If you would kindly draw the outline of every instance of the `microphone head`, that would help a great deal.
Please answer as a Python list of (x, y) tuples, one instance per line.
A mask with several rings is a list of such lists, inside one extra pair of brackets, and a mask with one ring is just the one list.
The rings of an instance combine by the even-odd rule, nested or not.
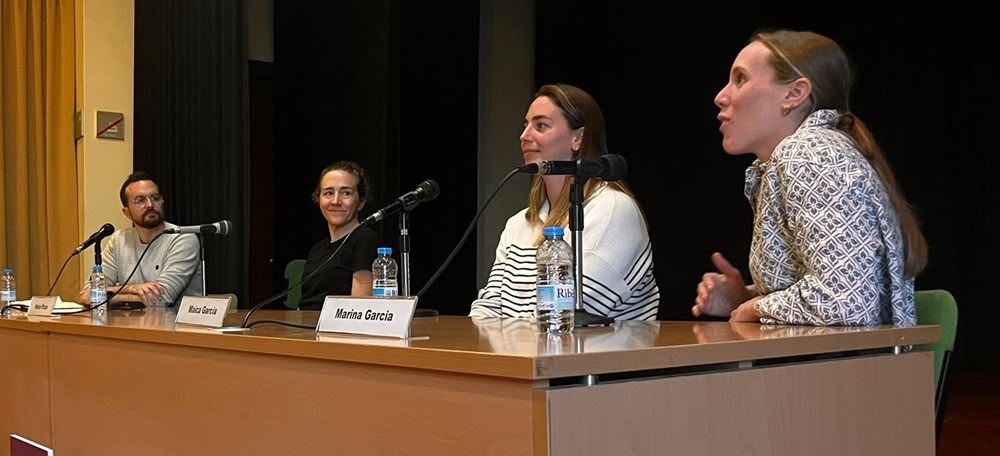
[(440, 192), (438, 184), (433, 180), (429, 179), (419, 184), (416, 191), (420, 201), (429, 201), (434, 199), (438, 196)]
[(105, 237), (111, 235), (115, 231), (115, 227), (110, 223), (105, 223), (101, 228), (99, 232), (99, 237)]
[(626, 159), (622, 156), (617, 154), (606, 154), (601, 156), (600, 160), (604, 165), (604, 169), (600, 176), (603, 179), (607, 181), (615, 181), (624, 179), (626, 177), (628, 168)]
[(228, 235), (232, 227), (232, 222), (228, 220), (223, 220), (218, 223), (218, 227), (216, 233), (220, 235)]
[(534, 174), (539, 174), (540, 170), (538, 163), (530, 163), (520, 166), (517, 171), (521, 173)]
[(606, 173), (607, 165), (603, 156), (599, 159), (595, 160), (579, 160), (576, 165), (576, 169), (573, 174), (579, 177), (599, 177), (603, 178)]

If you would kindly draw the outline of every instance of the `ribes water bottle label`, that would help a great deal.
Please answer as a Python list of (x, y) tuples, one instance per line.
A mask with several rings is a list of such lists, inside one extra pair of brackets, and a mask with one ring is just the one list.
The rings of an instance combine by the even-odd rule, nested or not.
[(107, 298), (107, 291), (105, 290), (92, 289), (90, 293), (91, 299), (91, 304), (95, 305), (103, 303)]
[(381, 287), (375, 286), (377, 287), (373, 287), (373, 296), (378, 297), (394, 297), (398, 295), (398, 291), (397, 291), (396, 287)]
[(4, 291), (0, 291), (0, 301), (6, 302), (15, 301), (16, 299), (16, 295), (15, 297), (16, 292), (12, 290), (2, 290)]
[(541, 285), (537, 287), (538, 293), (538, 310), (573, 310), (575, 305), (574, 292), (574, 286), (566, 284), (553, 284), (551, 285)]

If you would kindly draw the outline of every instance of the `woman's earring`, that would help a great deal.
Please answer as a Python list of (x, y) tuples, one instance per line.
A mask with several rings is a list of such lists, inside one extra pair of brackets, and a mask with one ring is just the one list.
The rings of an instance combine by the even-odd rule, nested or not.
[(790, 112), (792, 108), (791, 106), (787, 105), (783, 105), (781, 108), (782, 117), (783, 116), (787, 116)]

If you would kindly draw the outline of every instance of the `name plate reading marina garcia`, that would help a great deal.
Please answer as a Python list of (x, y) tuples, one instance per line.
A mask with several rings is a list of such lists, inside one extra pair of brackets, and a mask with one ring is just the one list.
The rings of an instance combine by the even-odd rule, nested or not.
[(405, 338), (409, 338), (409, 329), (416, 306), (417, 296), (387, 298), (327, 296), (320, 314), (316, 331), (321, 332), (331, 332)]

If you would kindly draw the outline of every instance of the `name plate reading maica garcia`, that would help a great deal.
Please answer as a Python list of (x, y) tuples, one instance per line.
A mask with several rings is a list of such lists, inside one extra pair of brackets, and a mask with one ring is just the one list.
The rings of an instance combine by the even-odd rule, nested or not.
[(222, 327), (229, 305), (229, 298), (183, 296), (177, 310), (176, 323), (180, 323), (218, 328)]
[(409, 328), (416, 306), (417, 296), (384, 298), (327, 296), (322, 309), (317, 326), (317, 332), (332, 332), (405, 338), (409, 337)]

